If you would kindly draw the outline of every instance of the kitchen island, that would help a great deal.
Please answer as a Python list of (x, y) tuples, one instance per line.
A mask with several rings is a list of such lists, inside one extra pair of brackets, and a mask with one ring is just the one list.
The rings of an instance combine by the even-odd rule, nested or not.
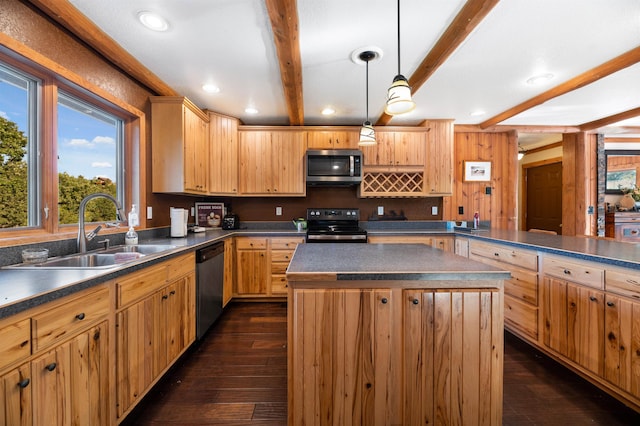
[(287, 271), (289, 289), (288, 318), (288, 405), (289, 425), (307, 424), (402, 425), (435, 424), (485, 424), (498, 425), (502, 423), (503, 281), (511, 276), (507, 272), (420, 244), (305, 244), (298, 246)]

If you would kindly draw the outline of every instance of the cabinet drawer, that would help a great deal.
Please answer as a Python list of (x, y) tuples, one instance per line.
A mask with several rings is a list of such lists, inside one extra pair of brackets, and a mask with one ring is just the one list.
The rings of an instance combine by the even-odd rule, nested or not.
[(266, 249), (267, 245), (267, 238), (255, 238), (243, 237), (236, 239), (236, 249)]
[(607, 270), (605, 277), (605, 289), (606, 291), (633, 298), (640, 299), (640, 274), (635, 274), (631, 271), (623, 270)]
[(506, 326), (537, 340), (538, 336), (538, 309), (509, 296), (505, 294), (504, 301), (504, 314), (505, 326)]
[(173, 281), (187, 274), (191, 273), (195, 271), (195, 253), (193, 252), (179, 257), (178, 257), (167, 262), (168, 274), (167, 278), (169, 281)]
[(509, 295), (533, 306), (538, 306), (538, 277), (537, 273), (510, 268), (511, 278), (505, 281), (504, 288), (505, 294)]
[(34, 352), (43, 349), (83, 328), (87, 325), (108, 315), (110, 306), (109, 299), (109, 289), (105, 287), (88, 295), (72, 300), (47, 311), (32, 317), (32, 324), (33, 344)]
[(544, 270), (545, 274), (576, 283), (599, 289), (604, 289), (604, 269), (599, 268), (591, 265), (568, 261), (564, 259), (549, 257), (544, 257)]
[(0, 327), (0, 369), (12, 363), (27, 357), (31, 354), (31, 341), (30, 318), (25, 319), (7, 324)]
[(272, 275), (271, 286), (271, 291), (272, 295), (286, 295), (288, 291), (288, 287), (286, 277), (285, 275), (278, 274), (276, 275)]
[(278, 274), (285, 274), (287, 268), (289, 264), (288, 262), (277, 262), (271, 264), (271, 272), (273, 275)]
[(294, 250), (297, 245), (305, 242), (303, 237), (297, 238), (291, 238), (287, 237), (285, 238), (271, 238), (271, 250), (285, 250), (289, 249)]
[(120, 278), (116, 283), (116, 304), (118, 308), (122, 307), (159, 289), (167, 283), (167, 267), (162, 264), (157, 266), (153, 266)]
[(273, 250), (271, 253), (271, 258), (272, 262), (290, 262), (294, 252), (294, 250)]
[(538, 271), (538, 258), (537, 254), (519, 249), (515, 249), (508, 247), (474, 241), (470, 241), (469, 252), (471, 254), (499, 261), (535, 271)]

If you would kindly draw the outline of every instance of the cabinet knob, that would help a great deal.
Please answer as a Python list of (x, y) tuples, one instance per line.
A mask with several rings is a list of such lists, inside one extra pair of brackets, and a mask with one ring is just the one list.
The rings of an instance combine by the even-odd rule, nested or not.
[(382, 298), (381, 301), (382, 304), (386, 304), (388, 303), (388, 299), (386, 298)]
[(499, 257), (499, 253), (495, 252), (494, 255), (494, 256)]
[(608, 303), (607, 301), (607, 306), (611, 307), (615, 306), (614, 302), (609, 301)]
[(164, 300), (168, 299), (168, 294), (167, 296), (166, 294), (162, 296), (162, 300)]
[(30, 383), (30, 379), (28, 378), (27, 378), (23, 380), (19, 382), (18, 381), (18, 386), (23, 389), (27, 387)]
[(595, 302), (598, 300), (597, 297), (593, 296), (591, 296), (589, 297), (590, 301)]
[(80, 320), (84, 320), (85, 318), (85, 313), (80, 313), (76, 315), (76, 319)]
[(416, 298), (415, 297), (412, 301), (413, 304), (415, 305), (419, 304), (419, 300)]
[(52, 363), (51, 363), (46, 366), (45, 367), (46, 370), (50, 371), (50, 372), (55, 370), (57, 366), (58, 365), (54, 362)]
[(175, 289), (174, 291), (173, 289), (171, 292), (170, 290), (170, 295), (175, 295), (176, 293)]
[(569, 275), (571, 274), (571, 271), (566, 269), (564, 269), (563, 272), (564, 274)]

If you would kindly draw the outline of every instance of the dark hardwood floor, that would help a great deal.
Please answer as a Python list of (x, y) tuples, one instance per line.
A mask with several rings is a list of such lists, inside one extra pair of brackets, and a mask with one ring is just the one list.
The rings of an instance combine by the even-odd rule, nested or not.
[[(214, 425), (280, 426), (286, 423), (286, 303), (232, 303), (202, 341), (194, 346), (156, 386), (123, 423), (123, 425), (171, 426)], [(640, 425), (640, 414), (633, 411), (513, 336), (505, 333), (504, 389), (504, 407), (503, 424), (516, 426), (525, 425), (565, 426), (582, 425)]]

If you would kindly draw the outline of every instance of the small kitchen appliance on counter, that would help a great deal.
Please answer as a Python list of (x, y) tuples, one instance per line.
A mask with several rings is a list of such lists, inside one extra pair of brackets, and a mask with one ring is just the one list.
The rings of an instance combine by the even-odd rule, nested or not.
[(171, 222), (170, 235), (172, 237), (187, 237), (187, 227), (189, 214), (188, 210), (181, 208), (176, 208), (170, 207), (170, 218)]
[(222, 229), (227, 230), (239, 229), (239, 216), (233, 213), (228, 213), (228, 214), (224, 216), (222, 223)]
[(354, 243), (367, 243), (367, 231), (359, 227), (359, 222), (360, 214), (359, 209), (353, 208), (321, 209), (322, 208), (311, 208), (307, 210), (307, 227), (306, 242), (311, 243), (347, 242)]

